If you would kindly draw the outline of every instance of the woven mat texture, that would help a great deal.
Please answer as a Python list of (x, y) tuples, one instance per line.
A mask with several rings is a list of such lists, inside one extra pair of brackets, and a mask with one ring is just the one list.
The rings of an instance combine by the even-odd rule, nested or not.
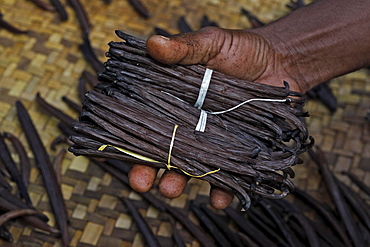
[[(53, 217), (43, 183), (16, 115), (15, 102), (20, 99), (28, 110), (52, 159), (61, 149), (65, 149), (68, 145), (59, 145), (56, 151), (50, 150), (50, 144), (61, 133), (57, 127), (58, 121), (46, 114), (38, 105), (35, 99), (37, 92), (47, 101), (77, 119), (78, 115), (62, 101), (62, 96), (66, 96), (78, 102), (78, 80), (84, 70), (93, 71), (79, 50), (78, 45), (82, 43), (80, 26), (73, 10), (66, 0), (61, 1), (66, 8), (69, 18), (66, 22), (61, 22), (57, 13), (41, 10), (30, 1), (22, 0), (5, 0), (0, 2), (0, 9), (3, 14), (3, 19), (22, 29), (31, 31), (24, 35), (15, 35), (1, 28), (0, 32), (0, 130), (12, 133), (20, 138), (26, 147), (33, 164), (30, 180), (29, 191), (33, 203), (36, 208), (50, 217), (50, 224), (54, 225)], [(131, 217), (117, 196), (124, 195), (135, 201), (136, 205), (164, 246), (171, 246), (171, 228), (167, 217), (148, 204), (136, 193), (83, 157), (76, 157), (67, 152), (62, 164), (62, 188), (71, 222), (69, 231), (71, 238), (70, 246), (144, 246), (143, 238)], [(154, 33), (154, 27), (161, 27), (174, 34), (179, 32), (176, 21), (183, 15), (193, 29), (198, 29), (204, 14), (224, 28), (250, 28), (250, 22), (240, 12), (241, 7), (248, 9), (266, 23), (290, 12), (286, 7), (288, 0), (142, 0), (152, 16), (148, 19), (139, 16), (127, 0), (113, 0), (109, 5), (100, 0), (80, 0), (87, 12), (92, 24), (90, 37), (92, 46), (103, 63), (106, 59), (104, 55), (108, 48), (107, 42), (119, 40), (113, 32), (118, 29), (145, 39)], [(339, 109), (333, 115), (319, 100), (309, 99), (305, 107), (312, 115), (307, 121), (310, 133), (326, 154), (330, 165), (334, 172), (338, 173), (343, 170), (350, 171), (360, 177), (363, 182), (370, 185), (370, 125), (364, 119), (370, 108), (370, 97), (352, 93), (353, 89), (370, 92), (370, 77), (365, 69), (331, 80), (330, 85), (339, 102)], [(40, 246), (45, 247), (61, 245), (58, 239), (25, 225), (20, 221), (10, 223), (9, 228), (14, 238), (13, 244), (0, 241), (0, 246)], [(329, 200), (316, 166), (305, 153), (302, 157), (305, 163), (294, 167), (297, 175), (293, 181), (297, 186), (324, 201)], [(194, 199), (200, 202), (208, 202), (209, 185), (197, 179), (192, 179), (181, 197), (171, 200), (162, 198), (154, 188), (152, 192), (173, 206), (183, 210), (187, 209), (189, 200)], [(187, 246), (199, 246), (192, 236), (184, 232), (184, 236)], [(349, 181), (339, 175), (340, 179), (351, 185)], [(195, 216), (189, 215), (195, 221)]]

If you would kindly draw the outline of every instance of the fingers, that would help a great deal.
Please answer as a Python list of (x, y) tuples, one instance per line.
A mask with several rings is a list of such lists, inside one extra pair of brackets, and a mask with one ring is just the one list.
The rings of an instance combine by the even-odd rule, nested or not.
[(234, 196), (233, 192), (222, 189), (221, 188), (212, 186), (211, 188), (210, 195), (210, 202), (213, 207), (217, 209), (223, 209), (229, 206), (231, 203), (234, 197)]
[(240, 78), (253, 81), (260, 77), (264, 73), (265, 73), (269, 63), (274, 64), (272, 58), (274, 58), (274, 54), (269, 45), (260, 35), (246, 30), (232, 30), (215, 27), (206, 27), (194, 32), (186, 33), (173, 36), (169, 38), (157, 35), (151, 37), (147, 40), (146, 47), (149, 54), (156, 60), (162, 63), (169, 64), (181, 64), (185, 65), (196, 64), (201, 64), (211, 69)]
[[(131, 188), (136, 191), (141, 193), (150, 190), (154, 183), (156, 178), (157, 173), (157, 169), (149, 166), (143, 165), (133, 165), (130, 170), (128, 175)], [(158, 185), (160, 193), (164, 196), (168, 198), (175, 198), (180, 196), (183, 192), (186, 186), (189, 177), (170, 170), (166, 170), (163, 174), (160, 180)]]
[[(189, 177), (172, 170), (166, 170), (163, 174), (160, 180), (158, 185), (160, 193), (164, 196), (168, 198), (175, 198), (180, 196), (183, 192), (187, 184)], [(150, 190), (154, 183), (156, 178), (157, 173), (157, 169), (149, 166), (143, 165), (133, 165), (128, 175), (130, 184), (133, 190), (141, 193)], [(217, 209), (223, 209), (230, 205), (233, 199), (234, 195), (231, 191), (229, 191), (216, 187), (212, 186), (210, 193), (210, 199), (211, 205)]]
[(159, 190), (162, 195), (168, 198), (175, 198), (180, 196), (183, 192), (186, 186), (188, 179), (188, 177), (184, 175), (171, 170), (166, 170), (163, 174), (159, 182)]
[(224, 32), (222, 29), (214, 27), (207, 27), (195, 32), (176, 35), (169, 38), (157, 35), (150, 37), (147, 41), (146, 48), (151, 56), (158, 61), (167, 64), (174, 64), (178, 63), (183, 64), (204, 64), (214, 57), (220, 52), (224, 37)]
[(131, 188), (136, 191), (141, 193), (143, 192), (147, 192), (151, 188), (155, 181), (157, 172), (157, 169), (155, 168), (143, 165), (133, 165), (130, 170), (128, 175)]

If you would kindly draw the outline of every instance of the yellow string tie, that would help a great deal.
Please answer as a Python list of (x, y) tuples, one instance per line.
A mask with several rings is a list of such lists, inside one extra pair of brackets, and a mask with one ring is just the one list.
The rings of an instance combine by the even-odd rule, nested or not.
[(103, 151), (107, 146), (112, 147), (126, 154), (141, 160), (154, 163), (164, 164), (167, 168), (169, 170), (172, 168), (181, 170), (183, 173), (189, 176), (196, 178), (200, 178), (213, 173), (220, 171), (220, 168), (217, 169), (203, 174), (201, 175), (193, 175), (178, 167), (170, 165), (171, 159), (172, 149), (173, 149), (175, 137), (177, 129), (180, 126), (176, 125), (175, 124), (173, 131), (168, 154), (167, 165), (163, 162), (157, 161), (134, 152), (113, 145), (107, 144), (101, 145), (98, 149), (99, 151)]

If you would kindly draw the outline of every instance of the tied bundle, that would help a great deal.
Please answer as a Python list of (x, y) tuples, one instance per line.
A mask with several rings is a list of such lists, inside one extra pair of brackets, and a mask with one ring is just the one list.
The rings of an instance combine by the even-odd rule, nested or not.
[(123, 42), (111, 42), (103, 72), (99, 74), (100, 83), (91, 91), (86, 94), (79, 122), (73, 123), (73, 128), (79, 134), (69, 137), (74, 144), (69, 150), (76, 155), (84, 155), (93, 157), (118, 159), (160, 168), (173, 169), (181, 173), (204, 180), (214, 185), (234, 192), (245, 209), (250, 206), (250, 195), (259, 196), (275, 199), (284, 197), (295, 188), (290, 178), (295, 176), (291, 167), (299, 163), (298, 155), (306, 151), (313, 145), (313, 141), (300, 117), (309, 116), (296, 106), (304, 103), (303, 95), (289, 90), (289, 85), (284, 83), (285, 87), (273, 87), (231, 77), (215, 71), (212, 75), (204, 101), (197, 101), (206, 67), (199, 65), (163, 65), (152, 59), (146, 51), (145, 41), (119, 31), (115, 31)]

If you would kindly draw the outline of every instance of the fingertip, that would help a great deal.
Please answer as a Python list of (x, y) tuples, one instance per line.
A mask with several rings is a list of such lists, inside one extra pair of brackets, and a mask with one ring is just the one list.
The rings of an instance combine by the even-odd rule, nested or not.
[(188, 177), (182, 174), (180, 174), (174, 171), (168, 170), (163, 173), (158, 185), (160, 193), (164, 196), (168, 198), (176, 198), (180, 196), (183, 192), (186, 186), (188, 179)]
[(210, 197), (210, 202), (213, 207), (217, 209), (224, 209), (230, 205), (234, 197), (234, 196), (233, 192), (229, 191), (216, 187), (211, 186)]
[(130, 170), (128, 176), (130, 185), (132, 189), (138, 192), (143, 193), (141, 192), (146, 192), (151, 189), (155, 181), (157, 170), (156, 168), (151, 167), (143, 165), (133, 165)]
[(174, 64), (180, 62), (186, 54), (186, 46), (182, 43), (176, 41), (164, 36), (158, 35), (154, 35), (149, 38), (146, 43), (146, 47), (147, 51), (151, 57), (160, 62), (166, 64)]

